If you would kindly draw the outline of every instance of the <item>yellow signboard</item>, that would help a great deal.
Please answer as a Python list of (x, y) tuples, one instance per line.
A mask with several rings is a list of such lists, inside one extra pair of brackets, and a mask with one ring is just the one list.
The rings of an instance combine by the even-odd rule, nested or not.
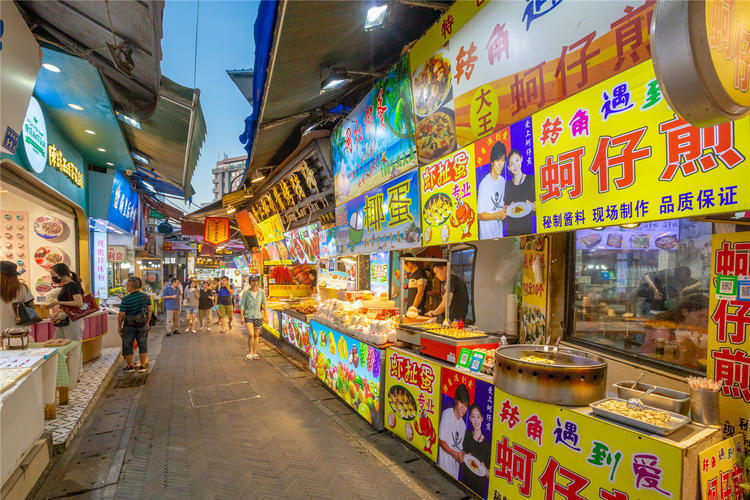
[(438, 432), (440, 408), (440, 366), (423, 358), (398, 349), (389, 348), (386, 353), (387, 361), (385, 397), (385, 424), (386, 428), (412, 445), (436, 462), (438, 453)]
[(608, 500), (681, 498), (682, 454), (680, 448), (621, 426), (560, 406), (536, 402), (513, 396), (496, 388), (494, 398), (492, 466), (488, 499), (503, 499), (530, 498), (538, 499), (579, 498)]
[(310, 285), (269, 285), (269, 297), (305, 297), (310, 296), (312, 292)]
[(474, 145), (470, 145), (445, 157), (440, 160), (420, 168), (423, 241), (425, 246), (478, 240), (478, 226), (476, 196), (476, 174), (474, 158)]
[[(712, 241), (712, 280), (709, 309), (710, 319), (708, 329), (707, 373), (709, 377), (724, 382), (719, 399), (720, 416), (725, 438), (741, 433), (745, 435), (745, 451), (750, 450), (750, 434), (748, 434), (748, 422), (750, 415), (750, 233), (714, 234)], [(736, 283), (733, 290), (720, 290), (733, 294), (723, 293), (719, 297), (717, 293), (717, 277), (725, 277), (729, 284)]]
[(750, 208), (750, 163), (744, 160), (750, 152), (750, 123), (745, 119), (702, 129), (694, 127), (673, 113), (659, 88), (650, 60), (533, 115), (537, 222), (537, 232), (561, 231), (739, 211)]
[(701, 495), (703, 500), (717, 499), (728, 500), (741, 500), (743, 496), (740, 484), (745, 483), (745, 478), (743, 462), (744, 458), (742, 436), (736, 436), (725, 440), (699, 453), (700, 487)]
[(263, 246), (269, 243), (279, 241), (283, 241), (284, 237), (284, 226), (282, 221), (280, 215), (276, 214), (260, 222), (255, 229), (259, 245)]
[(750, 2), (744, 1), (706, 0), (705, 5), (706, 24), (708, 43), (711, 57), (714, 68), (723, 88), (736, 104), (745, 107), (750, 106)]

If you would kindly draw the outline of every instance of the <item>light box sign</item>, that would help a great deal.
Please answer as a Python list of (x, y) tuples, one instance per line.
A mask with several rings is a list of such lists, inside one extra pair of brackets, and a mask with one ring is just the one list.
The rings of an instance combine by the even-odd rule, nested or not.
[(390, 252), (378, 252), (370, 255), (370, 289), (375, 296), (388, 295), (389, 270)]
[(291, 260), (293, 264), (316, 264), (318, 260), (319, 246), (319, 237), (320, 227), (318, 223), (301, 227), (297, 229), (284, 233), (284, 242), (288, 251)]
[(284, 238), (284, 226), (280, 216), (276, 214), (260, 222), (255, 228), (256, 237), (260, 246), (261, 246), (278, 241), (282, 241)]
[(94, 259), (94, 285), (95, 297), (102, 299), (108, 299), (107, 252), (107, 233), (93, 231), (92, 235)]
[(655, 1), (625, 0), (587, 3), (583, 10), (578, 2), (559, 1), (496, 1), (456, 2), (410, 51), (414, 107), (417, 120), (416, 133), (420, 162), (429, 163), (453, 150), (454, 145), (462, 147), (602, 81), (649, 58), (650, 23)]
[(339, 228), (339, 240), (345, 247), (339, 249), (339, 254), (354, 253), (369, 253), (379, 251), (418, 247), (421, 240), (419, 201), (419, 173), (416, 169), (346, 203), (344, 216), (337, 211), (337, 218), (346, 219), (344, 229)]
[(417, 166), (414, 136), (414, 123), (411, 110), (411, 87), (408, 68), (408, 57), (403, 57), (383, 78), (379, 79), (367, 95), (333, 131), (331, 137), (331, 151), (334, 166), (336, 205), (340, 205)]
[(746, 119), (701, 129), (692, 126), (672, 112), (658, 86), (652, 64), (649, 60), (533, 116), (534, 158), (536, 164), (537, 232), (550, 232), (682, 218), (744, 210), (750, 207), (750, 170), (745, 159), (750, 150), (750, 125)]
[(138, 206), (138, 194), (132, 187), (126, 176), (121, 171), (117, 170), (114, 175), (112, 187), (111, 199), (108, 212), (108, 221), (127, 233), (132, 233), (134, 227), (136, 214)]
[(300, 320), (283, 312), (281, 313), (282, 323), (281, 337), (307, 356), (310, 357), (311, 348), (310, 335), (311, 331), (310, 326), (307, 322)]
[(124, 262), (126, 253), (126, 246), (107, 246), (107, 260), (110, 262), (116, 262), (114, 263)]
[(334, 258), (337, 254), (336, 227), (325, 230), (321, 230), (318, 236), (319, 246), (319, 250), (318, 254), (320, 259), (327, 259)]
[(679, 220), (669, 220), (642, 224), (635, 228), (624, 228), (617, 226), (604, 228), (600, 230), (581, 230), (576, 232), (576, 249), (592, 251), (597, 250), (656, 250), (677, 251), (682, 243), (679, 230), (680, 224)]

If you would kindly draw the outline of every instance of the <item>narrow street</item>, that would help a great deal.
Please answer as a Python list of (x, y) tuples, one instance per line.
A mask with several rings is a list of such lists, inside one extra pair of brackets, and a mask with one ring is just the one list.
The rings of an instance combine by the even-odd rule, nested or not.
[(244, 359), (245, 340), (237, 327), (229, 334), (221, 334), (216, 326), (212, 332), (164, 337), (162, 327), (158, 326), (151, 342), (152, 370), (148, 375), (118, 373), (72, 445), (59, 457), (34, 498), (446, 498), (469, 498), (467, 494), (403, 442), (384, 431), (378, 433), (309, 374), (287, 359), (265, 340), (261, 340), (261, 359), (250, 363)]

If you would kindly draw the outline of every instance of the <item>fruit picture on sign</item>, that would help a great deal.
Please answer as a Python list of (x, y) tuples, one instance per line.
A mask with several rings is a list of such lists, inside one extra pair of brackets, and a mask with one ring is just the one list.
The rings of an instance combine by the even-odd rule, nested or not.
[(64, 251), (56, 247), (52, 247), (42, 246), (35, 251), (34, 258), (36, 263), (45, 269), (48, 269), (59, 263), (68, 263), (68, 258)]

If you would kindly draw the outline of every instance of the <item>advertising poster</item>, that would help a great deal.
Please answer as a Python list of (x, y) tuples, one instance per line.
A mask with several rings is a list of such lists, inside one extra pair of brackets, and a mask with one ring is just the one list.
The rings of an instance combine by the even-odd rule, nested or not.
[(342, 334), (315, 321), (311, 321), (312, 335), (315, 346), (311, 354), (316, 358), (315, 368), (316, 376), (350, 406), (356, 410), (365, 420), (377, 427), (382, 423), (381, 394), (381, 367), (383, 351)]
[(415, 170), (388, 182), (346, 203), (345, 207), (347, 223), (344, 230), (338, 230), (346, 236), (346, 249), (341, 249), (339, 253), (354, 253), (361, 254), (379, 251), (418, 247), (421, 240), (421, 229), (419, 203), (419, 171)]
[(520, 343), (536, 344), (545, 342), (547, 334), (548, 299), (549, 243), (547, 236), (534, 235), (521, 238), (522, 262), (522, 279), (521, 288), (522, 292), (520, 310), (520, 323), (519, 327)]
[(386, 368), (385, 405), (386, 418), (385, 425), (392, 432), (416, 448), (436, 462), (439, 448), (438, 435), (440, 400), (440, 365), (426, 360), (419, 356), (414, 356), (408, 352), (388, 348), (386, 354), (387, 364)]
[(741, 485), (745, 480), (743, 437), (738, 435), (723, 441), (699, 453), (698, 461), (700, 474), (700, 484), (701, 498), (705, 500), (714, 499), (741, 500), (745, 497)]
[(534, 168), (532, 122), (530, 117), (488, 136), (478, 141), (474, 146), (477, 183), (477, 210), (479, 222), (479, 239), (488, 239), (519, 235), (532, 234), (536, 232), (536, 201), (534, 181)]
[(534, 158), (536, 164), (537, 232), (548, 232), (646, 222), (744, 210), (750, 206), (750, 177), (745, 159), (750, 152), (750, 122), (744, 119), (701, 129), (692, 126), (671, 111), (656, 81), (653, 65), (649, 60), (545, 110), (533, 116)]
[(577, 498), (610, 500), (681, 499), (682, 473), (682, 450), (663, 441), (632, 430), (624, 426), (580, 413), (562, 406), (547, 404), (516, 397), (495, 388), (492, 463), (488, 499), (545, 498)]
[(456, 243), (478, 239), (477, 202), (476, 193), (476, 178), (474, 164), (474, 145), (470, 145), (436, 162), (420, 168), (421, 182), (421, 203), (423, 238), (424, 246)]
[(597, 250), (656, 250), (677, 251), (683, 242), (680, 238), (679, 228), (680, 220), (669, 220), (642, 224), (635, 229), (631, 229), (615, 226), (597, 230), (590, 229), (577, 231), (576, 236), (576, 249), (592, 251)]
[(110, 224), (114, 225), (126, 233), (132, 233), (134, 228), (135, 221), (138, 204), (138, 193), (132, 187), (128, 179), (122, 171), (116, 170), (114, 176), (111, 197), (108, 213), (108, 220)]
[(310, 327), (308, 323), (291, 316), (285, 313), (281, 313), (282, 323), (281, 337), (300, 351), (310, 356), (311, 347), (310, 336)]
[[(550, 1), (507, 2), (495, 0), (482, 2), (456, 2), (410, 51), (415, 113), (417, 117), (417, 146), (422, 161), (423, 144), (436, 149), (455, 143), (460, 148), (575, 94), (650, 58), (650, 23), (656, 2), (651, 0), (622, 0), (587, 3), (584, 10), (576, 2)], [(440, 151), (440, 157), (451, 151)]]
[(417, 166), (416, 149), (414, 139), (414, 124), (411, 107), (412, 100), (407, 58), (405, 55), (383, 78), (379, 79), (367, 95), (340, 124), (333, 129), (331, 136), (331, 152), (334, 166), (336, 206), (340, 205)]
[(750, 295), (747, 289), (747, 285), (734, 287), (735, 296), (731, 298), (718, 296), (715, 284), (721, 278), (734, 278), (738, 283), (750, 279), (750, 233), (736, 233), (714, 234), (712, 241), (712, 262), (709, 310), (707, 366), (707, 376), (723, 383), (719, 399), (720, 416), (725, 438), (744, 434), (745, 453), (750, 452), (750, 433), (748, 433), (748, 422), (750, 418), (750, 334)]
[(276, 214), (260, 222), (255, 229), (255, 233), (260, 247), (270, 243), (284, 240), (284, 226), (280, 216)]
[[(447, 473), (462, 483), (482, 498), (487, 498), (491, 467), (494, 383), (477, 378), (470, 374), (453, 370), (443, 367), (441, 379), (441, 412), (438, 438), (440, 445), (437, 464)], [(449, 453), (445, 448), (451, 449)]]
[(321, 230), (318, 235), (319, 247), (318, 255), (320, 259), (330, 259), (336, 257), (337, 253), (337, 232), (335, 227), (325, 230)]
[(268, 309), (268, 323), (264, 324), (264, 328), (276, 338), (280, 338), (281, 334), (280, 335), (281, 325), (280, 316), (282, 313), (272, 309)]
[(400, 254), (397, 252), (391, 252), (390, 256), (391, 272), (390, 299), (399, 305), (402, 287), (401, 276), (402, 278), (402, 273), (400, 261)]
[(376, 297), (383, 295), (388, 296), (389, 262), (390, 252), (378, 252), (370, 255), (370, 289)]
[(284, 242), (288, 251), (289, 257), (293, 264), (314, 264), (318, 263), (319, 241), (320, 224), (316, 223), (310, 225), (301, 227), (297, 229), (284, 233)]

